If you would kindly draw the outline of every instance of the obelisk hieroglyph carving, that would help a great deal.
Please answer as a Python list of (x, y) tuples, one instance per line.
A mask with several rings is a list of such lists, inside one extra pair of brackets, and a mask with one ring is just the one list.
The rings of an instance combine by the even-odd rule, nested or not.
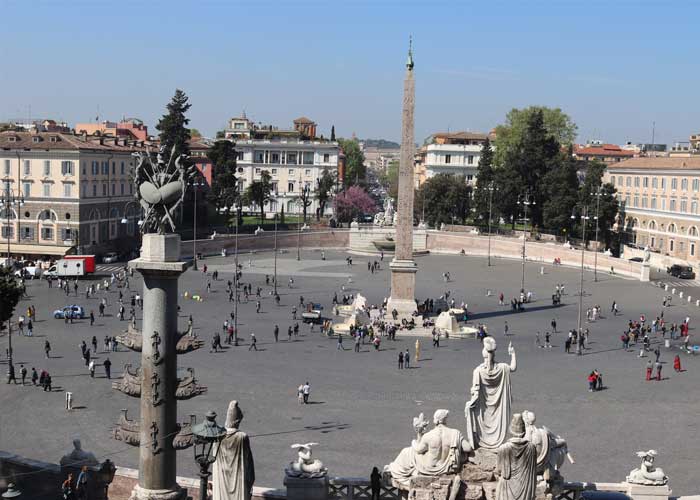
[(418, 268), (413, 260), (413, 212), (414, 190), (414, 143), (415, 139), (414, 128), (415, 87), (413, 73), (414, 64), (411, 44), (409, 50), (404, 83), (402, 118), (402, 138), (400, 154), (397, 211), (397, 223), (395, 229), (395, 256), (390, 265), (391, 273), (391, 295), (389, 299), (387, 308), (389, 312), (395, 310), (400, 314), (409, 314), (414, 312), (417, 308), (415, 301), (415, 274)]

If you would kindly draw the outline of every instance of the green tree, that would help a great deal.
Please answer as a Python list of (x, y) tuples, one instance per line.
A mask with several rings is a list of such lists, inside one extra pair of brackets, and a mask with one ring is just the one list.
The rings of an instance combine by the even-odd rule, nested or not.
[(0, 300), (0, 327), (4, 328), (5, 323), (9, 322), (13, 315), (15, 309), (23, 293), (23, 288), (13, 273), (13, 270), (4, 266), (0, 266), (0, 296), (3, 300)]
[(321, 216), (325, 213), (326, 207), (330, 199), (335, 182), (334, 178), (328, 169), (324, 169), (318, 181), (315, 196), (319, 203), (318, 210), (316, 214), (317, 221), (320, 221)]
[(236, 176), (237, 156), (234, 143), (227, 140), (220, 140), (215, 142), (213, 146), (207, 154), (208, 158), (212, 161), (212, 185), (209, 194), (209, 198), (215, 205), (218, 213), (223, 208), (228, 219), (231, 208), (234, 207), (239, 196), (238, 181)]
[(482, 147), (479, 164), (477, 170), (476, 188), (474, 191), (473, 203), (476, 211), (476, 219), (481, 224), (487, 224), (489, 215), (489, 202), (491, 193), (489, 189), (494, 185), (495, 177), (495, 173), (493, 167), (493, 151), (488, 137)]
[(201, 133), (198, 129), (194, 128), (191, 128), (190, 130), (190, 134), (192, 138), (202, 138), (202, 134)]
[(177, 156), (182, 154), (189, 155), (190, 151), (188, 142), (191, 138), (190, 129), (186, 128), (190, 121), (186, 116), (187, 111), (190, 109), (191, 105), (188, 101), (188, 97), (182, 90), (177, 89), (167, 108), (168, 113), (162, 117), (156, 127), (160, 132), (159, 136), (166, 153), (165, 158), (169, 158), (171, 154)]
[(265, 218), (265, 204), (271, 200), (272, 185), (271, 180), (271, 176), (267, 170), (263, 170), (259, 180), (254, 180), (247, 188), (244, 196), (246, 204), (251, 205), (258, 205), (260, 212), (260, 218), (261, 224), (264, 224)]
[(543, 218), (545, 222), (545, 227), (565, 236), (571, 234), (573, 222), (571, 216), (573, 210), (577, 203), (579, 195), (579, 185), (575, 160), (570, 147), (562, 162), (547, 173), (544, 178), (544, 189)]
[[(603, 241), (607, 249), (614, 247), (615, 238), (612, 228), (615, 222), (619, 209), (619, 205), (616, 195), (616, 189), (612, 184), (602, 182), (603, 175), (606, 167), (602, 162), (596, 161), (586, 162), (586, 171), (584, 180), (579, 190), (579, 204), (588, 206), (589, 216), (593, 222), (587, 233), (587, 241), (594, 239), (595, 218), (596, 208), (598, 212), (599, 241)], [(600, 191), (600, 202), (596, 199)]]
[(452, 224), (457, 219), (465, 223), (470, 211), (471, 188), (466, 185), (465, 176), (457, 176), (450, 174), (439, 174), (432, 177), (422, 184), (414, 197), (421, 202), (416, 204), (416, 208), (421, 210), (421, 214), (415, 214), (420, 218), (424, 209), (426, 222), (431, 225), (437, 227), (443, 223)]
[(306, 222), (307, 216), (307, 209), (313, 202), (314, 193), (309, 186), (300, 186), (300, 194), (297, 198), (297, 202), (301, 205), (303, 216), (303, 222)]
[(533, 114), (541, 114), (548, 137), (552, 138), (561, 145), (566, 146), (573, 144), (577, 134), (577, 127), (570, 117), (559, 108), (550, 108), (542, 106), (532, 106), (522, 109), (512, 109), (506, 116), (506, 122), (496, 127), (495, 153), (494, 155), (495, 165), (504, 165), (508, 150), (521, 144)]
[(338, 142), (346, 157), (346, 165), (344, 179), (344, 186), (348, 187), (356, 184), (361, 185), (365, 182), (366, 176), (366, 168), (364, 164), (365, 160), (364, 155), (361, 150), (358, 141), (354, 139), (338, 139)]

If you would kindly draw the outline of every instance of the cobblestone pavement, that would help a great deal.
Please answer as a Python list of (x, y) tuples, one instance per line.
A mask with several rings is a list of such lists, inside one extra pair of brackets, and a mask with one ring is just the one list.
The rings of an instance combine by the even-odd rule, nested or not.
[[(412, 438), (411, 418), (421, 412), (431, 415), (436, 408), (450, 409), (450, 426), (465, 428), (463, 413), (472, 371), (482, 359), (478, 340), (444, 340), (438, 350), (423, 341), (420, 361), (407, 370), (397, 370), (398, 350), (415, 350), (415, 339), (384, 342), (379, 353), (365, 345), (358, 354), (347, 341), (344, 352), (336, 348), (336, 340), (323, 338), (302, 324), (300, 337), (287, 343), (286, 332), (299, 297), (323, 303), (330, 314), (332, 295), (361, 292), (373, 303), (389, 294), (388, 259), (377, 274), (367, 272), (368, 257), (353, 256), (354, 266), (347, 267), (344, 253), (328, 251), (323, 262), (319, 251), (304, 251), (299, 263), (293, 251), (277, 256), (281, 307), (275, 306), (264, 276), (273, 273), (274, 261), (271, 253), (241, 256), (245, 281), (263, 287), (262, 312), (256, 315), (254, 299), (239, 306), (242, 345), (211, 354), (209, 342), (233, 308), (225, 291), (227, 280), (232, 279), (233, 257), (202, 260), (199, 271), (187, 271), (180, 280), (180, 293), (202, 294), (203, 302), (181, 298), (180, 327), (185, 330), (188, 315), (192, 313), (197, 334), (207, 341), (207, 348), (178, 358), (180, 368), (192, 366), (200, 382), (209, 388), (208, 394), (179, 404), (180, 422), (214, 408), (223, 422), (228, 401), (237, 398), (246, 416), (241, 427), (251, 435), (259, 486), (281, 486), (284, 466), (295, 456), (289, 445), (295, 442), (317, 441), (316, 456), (325, 462), (333, 475), (366, 476), (373, 466), (387, 464)], [(498, 305), (497, 294), (502, 291), (509, 300), (520, 288), (520, 262), (497, 259), (490, 268), (482, 258), (431, 255), (418, 258), (417, 291), (419, 298), (436, 297), (450, 289), (457, 302), (468, 302), (473, 322), (484, 322), (499, 344), (497, 359), (507, 361), (507, 342), (512, 342), (518, 354), (518, 370), (513, 379), (514, 410), (534, 410), (540, 423), (566, 438), (577, 463), (563, 469), (567, 479), (591, 481), (620, 481), (637, 465), (636, 450), (654, 448), (659, 451), (657, 462), (670, 477), (674, 494), (696, 493), (699, 389), (697, 359), (683, 354), (684, 373), (674, 373), (671, 361), (678, 349), (662, 349), (664, 379), (660, 382), (643, 382), (644, 360), (635, 352), (621, 351), (619, 337), (627, 321), (644, 313), (650, 319), (661, 312), (662, 289), (600, 273), (598, 284), (586, 273), (584, 308), (600, 303), (605, 317), (590, 325), (591, 342), (583, 357), (563, 353), (564, 333), (554, 334), (551, 351), (535, 347), (535, 332), (548, 330), (551, 319), (556, 317), (559, 331), (577, 326), (579, 271), (569, 268), (527, 265), (526, 286), (538, 299), (520, 314)], [(30, 457), (55, 462), (71, 447), (71, 438), (81, 436), (85, 449), (126, 466), (138, 466), (137, 450), (111, 439), (110, 430), (124, 407), (132, 418), (138, 418), (138, 401), (112, 390), (100, 364), (109, 356), (116, 377), (126, 362), (139, 363), (137, 352), (97, 353), (97, 378), (91, 379), (80, 357), (79, 343), (96, 335), (100, 351), (104, 336), (118, 333), (127, 326), (116, 318), (117, 291), (108, 292), (108, 317), (98, 319), (92, 329), (87, 319), (69, 326), (49, 314), (55, 309), (75, 302), (97, 312), (98, 298), (69, 297), (39, 281), (28, 284), (30, 298), (21, 302), (17, 312), (34, 303), (38, 317), (33, 338), (13, 336), (16, 365), (48, 369), (54, 378), (55, 392), (46, 393), (37, 388), (0, 384), (0, 448)], [(688, 314), (694, 326), (699, 308), (676, 303), (664, 311), (668, 321), (680, 321)], [(606, 390), (589, 393), (585, 376), (595, 368), (603, 373)], [(195, 468), (191, 450), (179, 452), (178, 474), (194, 476)], [(307, 380), (312, 384), (311, 404), (302, 407), (296, 400), (296, 387)], [(565, 283), (564, 305), (554, 309), (549, 299), (556, 283)], [(203, 264), (221, 273), (210, 294), (205, 293), (208, 278), (201, 270)], [(76, 411), (69, 413), (63, 409), (65, 389), (74, 393)], [(257, 335), (259, 352), (247, 351), (250, 332)], [(608, 314), (612, 300), (617, 300), (622, 315), (613, 317)], [(44, 359), (43, 344), (48, 339), (52, 346), (52, 359)], [(273, 342), (273, 325), (280, 325), (280, 343)], [(132, 279), (131, 292), (140, 291), (141, 279)], [(441, 275), (449, 270), (453, 281), (445, 284)], [(0, 347), (4, 353), (8, 337), (1, 336)], [(505, 339), (503, 329), (507, 320), (511, 335)], [(287, 286), (289, 276), (294, 276), (294, 289)]]

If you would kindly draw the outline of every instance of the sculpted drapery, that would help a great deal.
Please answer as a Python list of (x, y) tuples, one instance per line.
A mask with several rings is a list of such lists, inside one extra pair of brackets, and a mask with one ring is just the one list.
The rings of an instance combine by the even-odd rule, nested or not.
[(499, 477), (496, 493), (496, 500), (534, 500), (537, 478), (537, 447), (525, 438), (525, 427), (521, 414), (514, 414), (510, 428), (512, 437), (498, 448), (497, 455), (497, 473)]
[(217, 457), (213, 467), (213, 500), (250, 500), (252, 496), (252, 491), (255, 475), (253, 458), (248, 436), (237, 428), (243, 416), (236, 401), (232, 401), (229, 407), (226, 424), (227, 435), (220, 443)]

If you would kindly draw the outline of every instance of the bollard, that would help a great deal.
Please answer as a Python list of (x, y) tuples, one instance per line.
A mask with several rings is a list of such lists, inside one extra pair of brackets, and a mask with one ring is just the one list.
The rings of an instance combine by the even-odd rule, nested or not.
[(672, 290), (672, 294), (676, 294), (676, 290), (674, 287)]
[(687, 299), (688, 303), (692, 302), (692, 298), (689, 294), (687, 297)]
[(696, 301), (696, 306), (700, 307), (700, 299), (699, 299), (697, 300)]
[(683, 298), (684, 294), (684, 292), (683, 291), (679, 291), (679, 297), (682, 298)]
[(71, 411), (72, 411), (73, 408), (72, 401), (73, 403), (72, 392), (66, 392), (65, 397), (65, 406), (66, 410)]
[(667, 291), (668, 291), (669, 287), (667, 284), (665, 285), (664, 286), (664, 290)]

